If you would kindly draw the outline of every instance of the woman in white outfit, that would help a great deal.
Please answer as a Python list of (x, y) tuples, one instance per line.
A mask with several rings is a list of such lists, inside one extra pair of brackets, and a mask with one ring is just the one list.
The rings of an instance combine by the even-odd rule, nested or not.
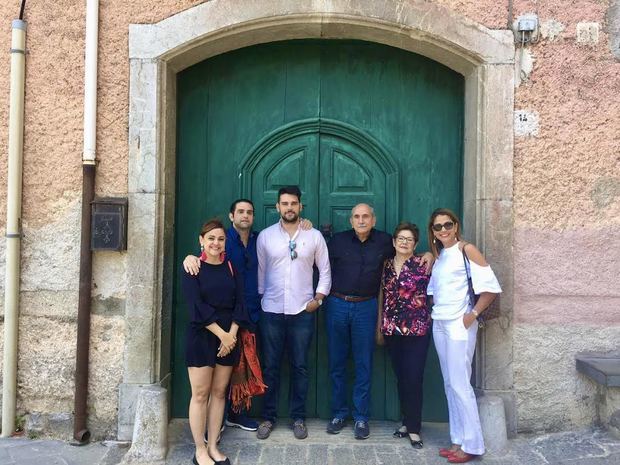
[[(492, 270), (479, 250), (474, 245), (461, 241), (461, 225), (456, 215), (448, 209), (437, 209), (432, 213), (428, 226), (428, 236), (431, 250), (436, 258), (427, 292), (432, 298), (433, 337), (440, 363), (448, 405), (450, 434), (452, 444), (450, 448), (440, 449), (439, 454), (452, 463), (465, 463), (485, 452), (476, 399), (470, 380), (478, 326), (477, 317), (487, 309), (501, 289)], [(479, 297), (474, 306), (471, 302), (463, 252), (467, 255), (474, 292)]]

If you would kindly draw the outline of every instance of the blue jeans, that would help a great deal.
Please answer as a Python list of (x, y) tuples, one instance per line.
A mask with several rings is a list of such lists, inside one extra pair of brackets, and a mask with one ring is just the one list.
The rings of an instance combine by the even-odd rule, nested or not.
[(329, 370), (332, 386), (332, 393), (331, 404), (333, 416), (337, 418), (344, 419), (348, 416), (346, 368), (349, 351), (352, 351), (355, 373), (355, 380), (353, 390), (353, 417), (355, 421), (368, 421), (370, 414), (370, 398), (373, 356), (375, 345), (375, 336), (377, 317), (377, 298), (355, 303), (331, 296), (327, 300), (327, 312), (326, 317), (327, 327)]
[(279, 387), (281, 362), (285, 349), (290, 365), (289, 413), (293, 420), (306, 419), (306, 401), (309, 383), (308, 374), (308, 354), (314, 331), (315, 321), (315, 314), (304, 311), (296, 315), (276, 314), (262, 311), (259, 322), (260, 334), (262, 345), (262, 360), (263, 376), (267, 389), (263, 399), (263, 418), (275, 423), (277, 415), (277, 407)]

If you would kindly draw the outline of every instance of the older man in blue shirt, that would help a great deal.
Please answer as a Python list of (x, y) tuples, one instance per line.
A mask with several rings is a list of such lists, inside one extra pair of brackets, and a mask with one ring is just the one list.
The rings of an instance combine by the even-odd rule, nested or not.
[[(349, 351), (353, 355), (355, 379), (353, 390), (353, 403), (354, 435), (355, 439), (367, 439), (370, 433), (368, 422), (370, 414), (370, 399), (372, 367), (377, 316), (377, 299), (384, 261), (395, 255), (391, 235), (375, 229), (376, 219), (373, 208), (367, 204), (361, 203), (352, 208), (350, 220), (353, 229), (336, 234), (328, 243), (329, 255), (332, 274), (332, 285), (330, 294), (327, 300), (326, 318), (327, 326), (329, 371), (332, 384), (332, 393), (331, 404), (333, 417), (326, 427), (329, 434), (338, 434), (345, 425), (349, 412), (347, 397), (346, 367)], [(432, 254), (427, 253), (422, 260), (430, 271), (433, 261)]]

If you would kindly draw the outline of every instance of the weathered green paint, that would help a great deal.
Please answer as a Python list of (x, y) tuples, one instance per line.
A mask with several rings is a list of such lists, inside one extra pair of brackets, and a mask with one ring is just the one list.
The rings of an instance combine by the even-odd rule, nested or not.
[[(304, 215), (317, 225), (332, 224), (335, 232), (348, 228), (349, 209), (359, 201), (375, 205), (378, 228), (391, 231), (401, 219), (418, 223), (423, 237), (418, 250), (426, 250), (425, 224), (432, 210), (443, 205), (459, 212), (462, 200), (463, 77), (424, 57), (386, 46), (355, 41), (292, 41), (251, 47), (222, 55), (198, 64), (178, 75), (177, 184), (175, 238), (175, 259), (178, 264), (186, 254), (197, 252), (197, 232), (206, 218), (217, 215), (225, 219), (230, 202), (240, 196), (250, 196), (256, 204), (255, 228), (259, 230), (277, 220), (274, 205), (279, 186), (298, 183), (303, 192)], [(187, 316), (179, 292), (177, 270), (174, 301), (173, 416), (186, 417), (190, 389), (183, 360), (182, 338)], [(330, 417), (326, 343), (323, 315), (320, 311), (311, 363), (312, 384), (308, 401), (309, 416)], [(399, 415), (394, 376), (383, 348), (376, 351), (373, 375), (372, 418), (397, 419)], [(424, 416), (426, 421), (446, 421), (447, 414), (437, 359), (433, 348), (426, 369)], [(281, 387), (280, 413), (286, 415), (287, 375)]]

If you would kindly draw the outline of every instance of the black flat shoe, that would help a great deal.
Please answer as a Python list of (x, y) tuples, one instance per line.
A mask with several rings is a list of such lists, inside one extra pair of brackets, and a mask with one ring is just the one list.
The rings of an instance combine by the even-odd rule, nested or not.
[(209, 453), (209, 457), (214, 461), (214, 465), (231, 465), (231, 463), (228, 457), (220, 461), (215, 460)]
[(415, 449), (422, 449), (423, 447), (423, 442), (420, 438), (420, 440), (414, 440), (410, 438), (409, 438), (411, 446)]
[(398, 438), (403, 438), (408, 437), (408, 434), (406, 426), (403, 424), (394, 431), (393, 436), (393, 437)]
[(231, 463), (228, 457), (225, 458), (225, 459), (221, 461), (217, 461), (213, 459), (211, 460), (214, 460), (214, 464), (217, 465), (231, 465)]

